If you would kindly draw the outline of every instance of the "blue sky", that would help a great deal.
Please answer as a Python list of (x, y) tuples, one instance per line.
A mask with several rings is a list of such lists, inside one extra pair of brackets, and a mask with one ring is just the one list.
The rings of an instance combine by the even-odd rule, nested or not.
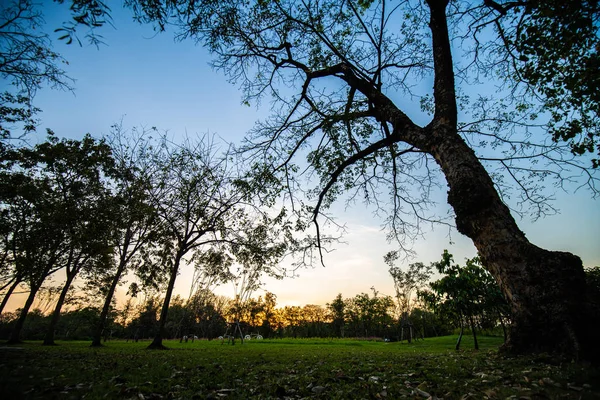
[[(68, 59), (67, 74), (76, 80), (74, 93), (42, 89), (34, 101), (42, 110), (40, 132), (49, 127), (60, 136), (78, 138), (89, 132), (98, 137), (108, 133), (111, 125), (122, 120), (125, 127), (142, 126), (168, 131), (174, 138), (208, 132), (214, 133), (231, 142), (239, 142), (256, 121), (267, 116), (269, 111), (268, 102), (259, 107), (242, 105), (240, 91), (221, 74), (209, 67), (210, 55), (191, 41), (175, 42), (172, 33), (156, 35), (149, 26), (142, 27), (132, 22), (130, 12), (114, 8), (113, 15), (115, 29), (106, 26), (100, 30), (107, 45), (101, 47), (70, 45), (55, 41), (54, 49)], [(332, 214), (348, 229), (345, 237), (325, 259), (326, 268), (318, 265), (311, 269), (299, 270), (297, 278), (281, 281), (266, 279), (264, 289), (277, 294), (279, 305), (325, 304), (341, 293), (348, 298), (373, 287), (385, 294), (393, 295), (393, 284), (382, 256), (396, 246), (387, 243), (379, 220), (361, 204), (349, 209), (340, 204), (333, 207)], [(579, 255), (586, 266), (600, 265), (600, 209), (598, 200), (592, 200), (589, 192), (582, 190), (576, 193), (557, 193), (555, 204), (562, 213), (530, 224), (528, 220), (517, 221), (532, 242), (547, 249), (569, 251)], [(413, 244), (418, 257), (408, 262), (421, 261), (427, 263), (438, 260), (443, 250), (448, 248), (458, 262), (477, 254), (470, 240), (453, 231), (450, 239), (446, 227), (437, 227)], [(48, 32), (59, 26), (68, 16), (66, 7), (52, 4), (45, 9)], [(192, 272), (188, 267), (178, 279), (176, 293), (187, 297)], [(445, 194), (438, 193), (439, 212), (446, 213)], [(229, 285), (219, 289), (220, 294), (233, 296), (233, 288)], [(50, 33), (54, 39), (59, 35)]]

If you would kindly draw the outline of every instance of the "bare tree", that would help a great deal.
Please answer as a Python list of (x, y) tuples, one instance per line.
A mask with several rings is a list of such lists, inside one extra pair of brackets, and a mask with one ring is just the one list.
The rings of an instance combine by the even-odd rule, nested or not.
[(160, 229), (156, 212), (150, 201), (150, 179), (148, 175), (150, 166), (143, 160), (148, 154), (151, 143), (148, 130), (142, 129), (132, 129), (131, 132), (126, 131), (121, 123), (114, 125), (108, 139), (116, 166), (115, 183), (115, 212), (119, 215), (116, 219), (116, 233), (114, 237), (113, 244), (116, 254), (115, 268), (110, 279), (100, 317), (94, 333), (91, 346), (101, 346), (101, 338), (116, 290), (126, 272), (134, 265), (139, 263), (140, 254), (143, 248), (159, 235)]
[(404, 337), (404, 330), (408, 329), (408, 342), (411, 343), (413, 336), (413, 325), (410, 319), (410, 315), (417, 300), (416, 296), (418, 290), (422, 289), (429, 280), (432, 274), (433, 265), (427, 266), (420, 262), (410, 264), (407, 270), (403, 271), (402, 267), (394, 266), (399, 257), (398, 252), (389, 252), (384, 258), (385, 262), (390, 267), (389, 272), (393, 279), (401, 326), (401, 341)]
[[(159, 331), (149, 348), (163, 348), (164, 327), (167, 319), (168, 309), (176, 278), (182, 265), (201, 259), (200, 266), (208, 259), (201, 256), (206, 252), (217, 255), (223, 251), (228, 252), (224, 257), (250, 264), (259, 263), (264, 271), (268, 271), (276, 265), (285, 248), (281, 240), (277, 238), (278, 230), (272, 230), (274, 220), (250, 203), (257, 187), (249, 185), (240, 179), (229, 155), (219, 155), (214, 138), (207, 135), (195, 143), (188, 142), (179, 147), (165, 140), (154, 154), (154, 158), (150, 161), (155, 168), (152, 172), (151, 204), (156, 208), (164, 234), (153, 256), (154, 261), (166, 269), (165, 274), (168, 280), (165, 296), (160, 316)], [(226, 268), (227, 264), (221, 264), (220, 268)], [(212, 260), (222, 259), (216, 256)]]

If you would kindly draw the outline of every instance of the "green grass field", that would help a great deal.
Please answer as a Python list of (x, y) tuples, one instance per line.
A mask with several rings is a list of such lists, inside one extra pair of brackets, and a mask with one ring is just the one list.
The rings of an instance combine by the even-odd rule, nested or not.
[(592, 399), (600, 398), (600, 373), (598, 369), (569, 363), (565, 364), (553, 363), (550, 357), (530, 357), (506, 358), (496, 353), (502, 338), (480, 337), (480, 351), (473, 351), (471, 338), (466, 336), (463, 343), (464, 350), (457, 352), (453, 350), (456, 337), (431, 338), (411, 344), (345, 340), (270, 340), (239, 342), (234, 346), (215, 341), (167, 342), (168, 351), (146, 350), (147, 342), (110, 342), (101, 349), (89, 348), (89, 342), (62, 342), (59, 346), (45, 347), (38, 342), (31, 342), (18, 346), (0, 348), (0, 396), (4, 399), (214, 399), (277, 398), (370, 399), (425, 398), (429, 395), (446, 399), (521, 398), (525, 399), (574, 398)]

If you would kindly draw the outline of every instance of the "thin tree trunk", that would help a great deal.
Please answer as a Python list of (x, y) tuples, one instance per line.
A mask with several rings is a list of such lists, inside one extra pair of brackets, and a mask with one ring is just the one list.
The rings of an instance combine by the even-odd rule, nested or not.
[(91, 347), (102, 347), (101, 339), (102, 333), (105, 327), (107, 318), (110, 311), (112, 300), (119, 282), (124, 272), (131, 257), (139, 248), (139, 243), (130, 250), (130, 248), (134, 234), (129, 225), (125, 232), (124, 239), (121, 249), (121, 253), (117, 270), (109, 288), (97, 326), (93, 335)]
[(31, 286), (29, 295), (23, 307), (15, 325), (12, 330), (9, 339), (7, 343), (12, 344), (21, 343), (20, 335), (26, 318), (30, 308), (34, 301), (37, 293), (44, 279), (40, 279), (38, 283), (37, 281), (33, 286)]
[(476, 332), (475, 324), (473, 320), (472, 316), (469, 316), (470, 325), (474, 341), (474, 348), (479, 351), (479, 347)]
[(166, 336), (165, 326), (166, 324), (168, 314), (168, 310), (176, 279), (178, 271), (179, 266), (183, 255), (178, 252), (175, 258), (165, 297), (161, 311), (158, 331), (154, 338), (154, 339), (148, 347), (148, 349), (166, 349), (162, 342), (164, 337)]
[(55, 345), (54, 339), (55, 335), (55, 330), (61, 315), (61, 310), (69, 290), (74, 279), (78, 272), (79, 271), (75, 270), (70, 273), (67, 272), (67, 279), (59, 297), (56, 305), (43, 342), (43, 345)]
[(9, 288), (7, 292), (5, 294), (1, 304), (0, 305), (0, 314), (1, 314), (7, 303), (10, 297), (19, 284), (22, 282), (20, 279), (15, 279), (15, 280)]
[(464, 327), (463, 320), (462, 316), (459, 316), (460, 330), (459, 336), (458, 338), (455, 346), (455, 350), (458, 351), (460, 347), (464, 331)]
[(102, 345), (101, 341), (102, 333), (104, 329), (108, 315), (110, 311), (112, 300), (114, 296), (117, 286), (120, 280), (121, 276), (125, 269), (126, 263), (122, 258), (119, 264), (119, 266), (112, 281), (108, 292), (106, 296), (102, 311), (100, 315), (99, 320), (94, 332), (92, 340), (91, 347), (101, 347)]

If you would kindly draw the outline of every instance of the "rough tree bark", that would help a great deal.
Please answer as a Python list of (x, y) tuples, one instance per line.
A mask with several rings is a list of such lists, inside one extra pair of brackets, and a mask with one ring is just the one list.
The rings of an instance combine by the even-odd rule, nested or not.
[[(397, 143), (404, 143), (433, 157), (445, 176), (448, 187), (448, 202), (454, 210), (456, 226), (459, 232), (472, 239), (484, 264), (496, 279), (509, 302), (512, 313), (508, 340), (504, 348), (515, 353), (540, 352), (558, 353), (575, 358), (582, 356), (591, 359), (598, 355), (599, 343), (591, 338), (592, 329), (585, 328), (596, 323), (586, 308), (585, 279), (581, 260), (572, 254), (541, 249), (528, 241), (499, 195), (490, 176), (477, 157), (458, 132), (457, 107), (453, 65), (446, 10), (450, 0), (425, 0), (430, 11), (430, 27), (432, 43), (435, 112), (431, 123), (424, 127), (418, 126), (382, 91), (381, 81), (368, 75), (371, 69), (356, 67), (333, 42), (325, 40), (320, 27), (313, 26), (314, 21), (299, 12), (297, 18), (287, 14), (287, 9), (273, 7), (288, 23), (300, 25), (299, 32), (314, 32), (314, 38), (323, 42), (323, 47), (333, 47), (335, 66), (328, 63), (314, 67), (303, 63), (303, 58), (311, 58), (305, 53), (294, 59), (294, 51), (304, 52), (307, 47), (295, 46), (283, 40), (268, 45), (277, 29), (270, 27), (246, 35), (246, 26), (236, 26), (233, 30), (228, 24), (235, 24), (235, 17), (224, 23), (228, 35), (225, 40), (223, 51), (215, 50), (224, 66), (232, 66), (232, 77), (241, 79), (239, 60), (270, 63), (273, 72), (289, 67), (306, 75), (301, 95), (311, 110), (306, 115), (320, 119), (321, 110), (311, 102), (307, 94), (313, 80), (325, 77), (342, 79), (348, 86), (348, 110), (355, 101), (354, 92), (360, 92), (368, 101), (369, 106), (363, 115), (372, 116), (384, 127), (385, 136), (377, 141), (354, 147), (355, 151), (344, 160), (328, 168), (329, 175), (321, 188), (314, 216), (315, 222), (324, 198), (347, 168)], [(301, 112), (295, 107), (272, 137), (267, 146), (278, 140), (280, 133), (290, 127), (304, 129), (303, 125), (292, 122)], [(290, 158), (312, 133), (303, 132), (304, 136), (295, 139)], [(204, 28), (221, 38), (222, 34), (211, 30), (210, 19)], [(262, 86), (251, 80), (247, 85), (253, 88)], [(347, 113), (348, 120), (360, 119)], [(273, 81), (267, 81), (263, 87), (268, 88)], [(190, 35), (195, 36), (197, 31), (190, 29)], [(148, 20), (161, 19), (149, 15)], [(290, 160), (283, 154), (284, 164)], [(378, 56), (383, 49), (377, 48)], [(334, 115), (333, 122), (340, 118)]]
[(436, 109), (433, 121), (425, 128), (426, 134), (430, 139), (423, 149), (430, 153), (442, 169), (448, 184), (448, 202), (454, 208), (457, 230), (472, 239), (485, 265), (495, 277), (511, 306), (512, 322), (506, 349), (516, 353), (539, 352), (557, 352), (575, 358), (597, 352), (597, 347), (586, 329), (585, 277), (581, 260), (570, 253), (546, 251), (530, 243), (517, 225), (508, 208), (501, 200), (489, 175), (473, 152), (457, 132), (456, 115), (456, 99), (452, 61), (445, 10), (449, 0), (427, 0), (431, 10), (430, 25), (432, 29), (435, 73), (434, 92)]
[(494, 188), (493, 183), (472, 151), (457, 134), (451, 141), (447, 134), (445, 142), (436, 147), (434, 156), (444, 171), (449, 186), (448, 199), (456, 214), (456, 224), (458, 231), (472, 239), (485, 265), (496, 279), (511, 306), (511, 325), (506, 348), (516, 353), (533, 352), (558, 352), (578, 358), (582, 353), (583, 347), (592, 346), (586, 331), (585, 300), (585, 277), (581, 260), (570, 253), (546, 251), (530, 243), (518, 227), (507, 206), (503, 204)]

